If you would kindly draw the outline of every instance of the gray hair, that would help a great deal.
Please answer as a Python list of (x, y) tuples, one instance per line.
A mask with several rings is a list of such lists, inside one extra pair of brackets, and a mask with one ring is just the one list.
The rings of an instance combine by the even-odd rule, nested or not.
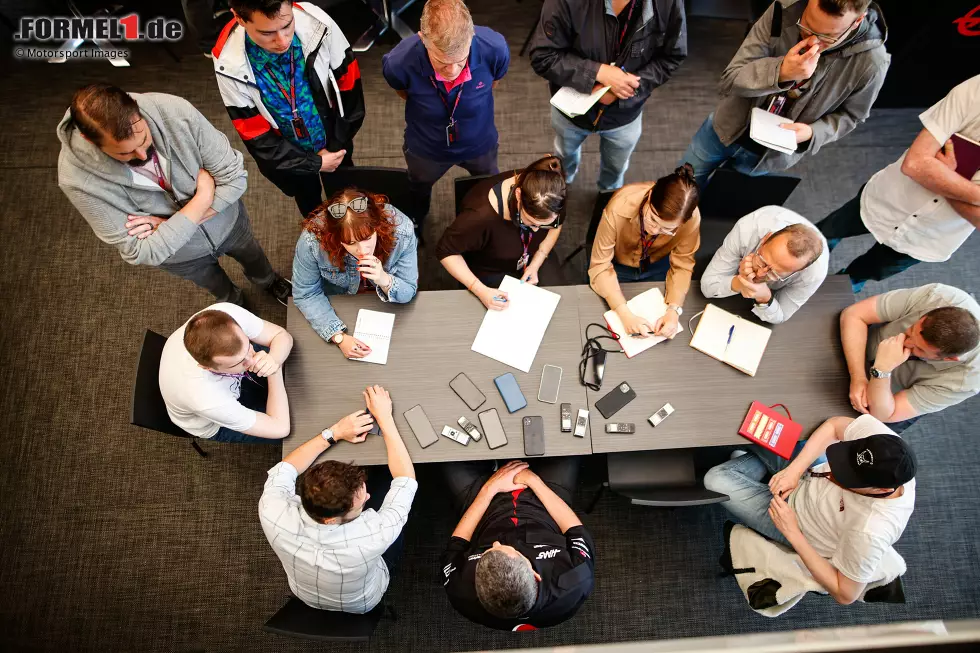
[(537, 598), (537, 581), (533, 571), (525, 558), (518, 558), (496, 549), (490, 549), (483, 554), (477, 565), (475, 576), (475, 586), (477, 597), (484, 608), (491, 614), (500, 618), (516, 618), (525, 615), (532, 609)]
[(452, 55), (460, 53), (468, 47), (474, 34), (474, 24), (470, 13), (463, 0), (427, 0), (422, 12), (420, 30), (423, 41), (447, 55)]
[(779, 230), (771, 236), (771, 241), (780, 236), (785, 236), (788, 251), (794, 258), (805, 261), (804, 269), (810, 265), (819, 258), (823, 251), (823, 240), (818, 232), (813, 228), (801, 223), (794, 223)]

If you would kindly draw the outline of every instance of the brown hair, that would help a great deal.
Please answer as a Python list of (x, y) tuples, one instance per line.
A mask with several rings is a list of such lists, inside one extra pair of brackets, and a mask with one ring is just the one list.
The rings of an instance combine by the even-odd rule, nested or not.
[(690, 220), (697, 206), (699, 198), (699, 189), (695, 180), (694, 170), (692, 164), (686, 163), (683, 166), (676, 168), (674, 172), (658, 179), (649, 193), (648, 203), (664, 221), (673, 221), (679, 218), (685, 223)]
[(219, 356), (233, 356), (239, 353), (242, 347), (242, 342), (238, 332), (240, 328), (236, 330), (237, 324), (233, 317), (224, 311), (216, 310), (205, 310), (192, 317), (186, 324), (183, 339), (185, 348), (195, 361), (203, 366), (211, 368), (215, 366), (214, 357)]
[[(386, 196), (362, 191), (356, 188), (348, 188), (334, 194), (325, 202), (312, 211), (302, 224), (303, 229), (313, 234), (333, 265), (339, 268), (343, 266), (344, 258), (347, 252), (343, 244), (351, 244), (370, 238), (373, 233), (378, 233), (375, 255), (383, 264), (394, 249), (396, 243), (394, 213), (385, 208), (388, 200)], [(333, 218), (326, 208), (337, 202), (346, 202), (361, 196), (368, 197), (368, 206), (366, 212), (358, 213), (348, 209), (344, 217), (339, 219)]]
[(934, 309), (926, 314), (922, 326), (922, 336), (929, 344), (938, 349), (945, 356), (956, 356), (968, 352), (977, 347), (980, 342), (980, 326), (970, 311), (959, 307), (950, 306)]
[(131, 96), (118, 87), (103, 83), (97, 83), (82, 87), (74, 93), (69, 111), (72, 123), (84, 136), (97, 145), (101, 145), (105, 134), (109, 134), (116, 142), (130, 138), (133, 134), (133, 124), (139, 120), (140, 116), (139, 106)]
[(229, 5), (236, 15), (246, 22), (251, 22), (251, 18), (254, 12), (258, 11), (270, 19), (278, 17), (282, 11), (282, 6), (287, 0), (230, 0)]
[(813, 228), (801, 223), (795, 223), (787, 226), (773, 233), (769, 240), (774, 240), (778, 237), (784, 236), (788, 252), (795, 258), (805, 260), (804, 269), (812, 264), (823, 253), (823, 241), (818, 233)]
[(828, 14), (836, 16), (843, 16), (849, 11), (853, 11), (859, 14), (864, 14), (867, 10), (871, 0), (819, 0), (818, 5), (821, 10)]
[(521, 205), (525, 213), (538, 220), (547, 220), (553, 215), (557, 215), (559, 225), (563, 222), (565, 215), (566, 184), (560, 158), (550, 154), (530, 164), (521, 171), (508, 196), (508, 208), (512, 216), (516, 216), (518, 209), (515, 189), (521, 189)]
[(332, 460), (322, 462), (312, 467), (298, 477), (296, 490), (301, 500), (302, 506), (309, 516), (319, 521), (345, 515), (352, 509), (355, 496), (360, 488), (365, 484), (367, 476), (363, 468), (347, 463)]

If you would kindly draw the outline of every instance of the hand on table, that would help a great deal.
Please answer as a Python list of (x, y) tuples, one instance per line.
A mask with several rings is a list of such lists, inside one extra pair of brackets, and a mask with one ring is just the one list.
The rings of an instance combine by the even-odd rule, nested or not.
[(678, 316), (675, 310), (668, 308), (664, 315), (656, 320), (653, 331), (654, 335), (661, 336), (668, 338), (672, 338), (679, 331), (678, 322)]
[(525, 269), (524, 273), (521, 278), (521, 281), (533, 285), (537, 285), (539, 282), (538, 274), (540, 267), (530, 264)]
[(368, 386), (364, 391), (365, 406), (376, 419), (387, 418), (392, 418), (392, 402), (389, 393), (380, 385)]
[(371, 353), (371, 348), (366, 344), (350, 335), (344, 334), (343, 339), (339, 345), (339, 347), (345, 357), (349, 359), (356, 359), (363, 358)]
[(852, 407), (858, 412), (865, 414), (869, 413), (869, 407), (867, 393), (869, 381), (866, 377), (861, 377), (856, 379), (852, 379), (850, 384), (849, 397)]
[(646, 319), (636, 315), (630, 311), (627, 305), (623, 303), (616, 311), (620, 318), (627, 334), (637, 334), (641, 337), (647, 337), (655, 332), (655, 327)]

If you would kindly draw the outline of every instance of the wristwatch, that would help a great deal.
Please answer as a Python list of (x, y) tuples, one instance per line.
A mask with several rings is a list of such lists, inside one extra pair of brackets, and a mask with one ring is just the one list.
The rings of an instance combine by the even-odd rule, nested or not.
[(330, 341), (335, 344), (339, 346), (342, 342), (345, 334), (344, 331), (341, 331), (330, 337)]
[(887, 379), (891, 377), (892, 372), (883, 372), (874, 367), (870, 367), (870, 374), (873, 378), (880, 379)]
[(331, 429), (326, 427), (319, 435), (331, 446), (336, 445), (336, 440)]
[(674, 304), (668, 304), (667, 308), (669, 309), (673, 309), (676, 313), (679, 318), (683, 313), (683, 309), (680, 305)]

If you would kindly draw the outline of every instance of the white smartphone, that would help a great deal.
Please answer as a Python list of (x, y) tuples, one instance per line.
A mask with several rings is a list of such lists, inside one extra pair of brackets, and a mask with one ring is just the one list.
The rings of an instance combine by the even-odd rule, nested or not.
[(540, 382), (538, 396), (539, 401), (553, 404), (557, 402), (562, 374), (562, 368), (552, 365), (544, 365)]

